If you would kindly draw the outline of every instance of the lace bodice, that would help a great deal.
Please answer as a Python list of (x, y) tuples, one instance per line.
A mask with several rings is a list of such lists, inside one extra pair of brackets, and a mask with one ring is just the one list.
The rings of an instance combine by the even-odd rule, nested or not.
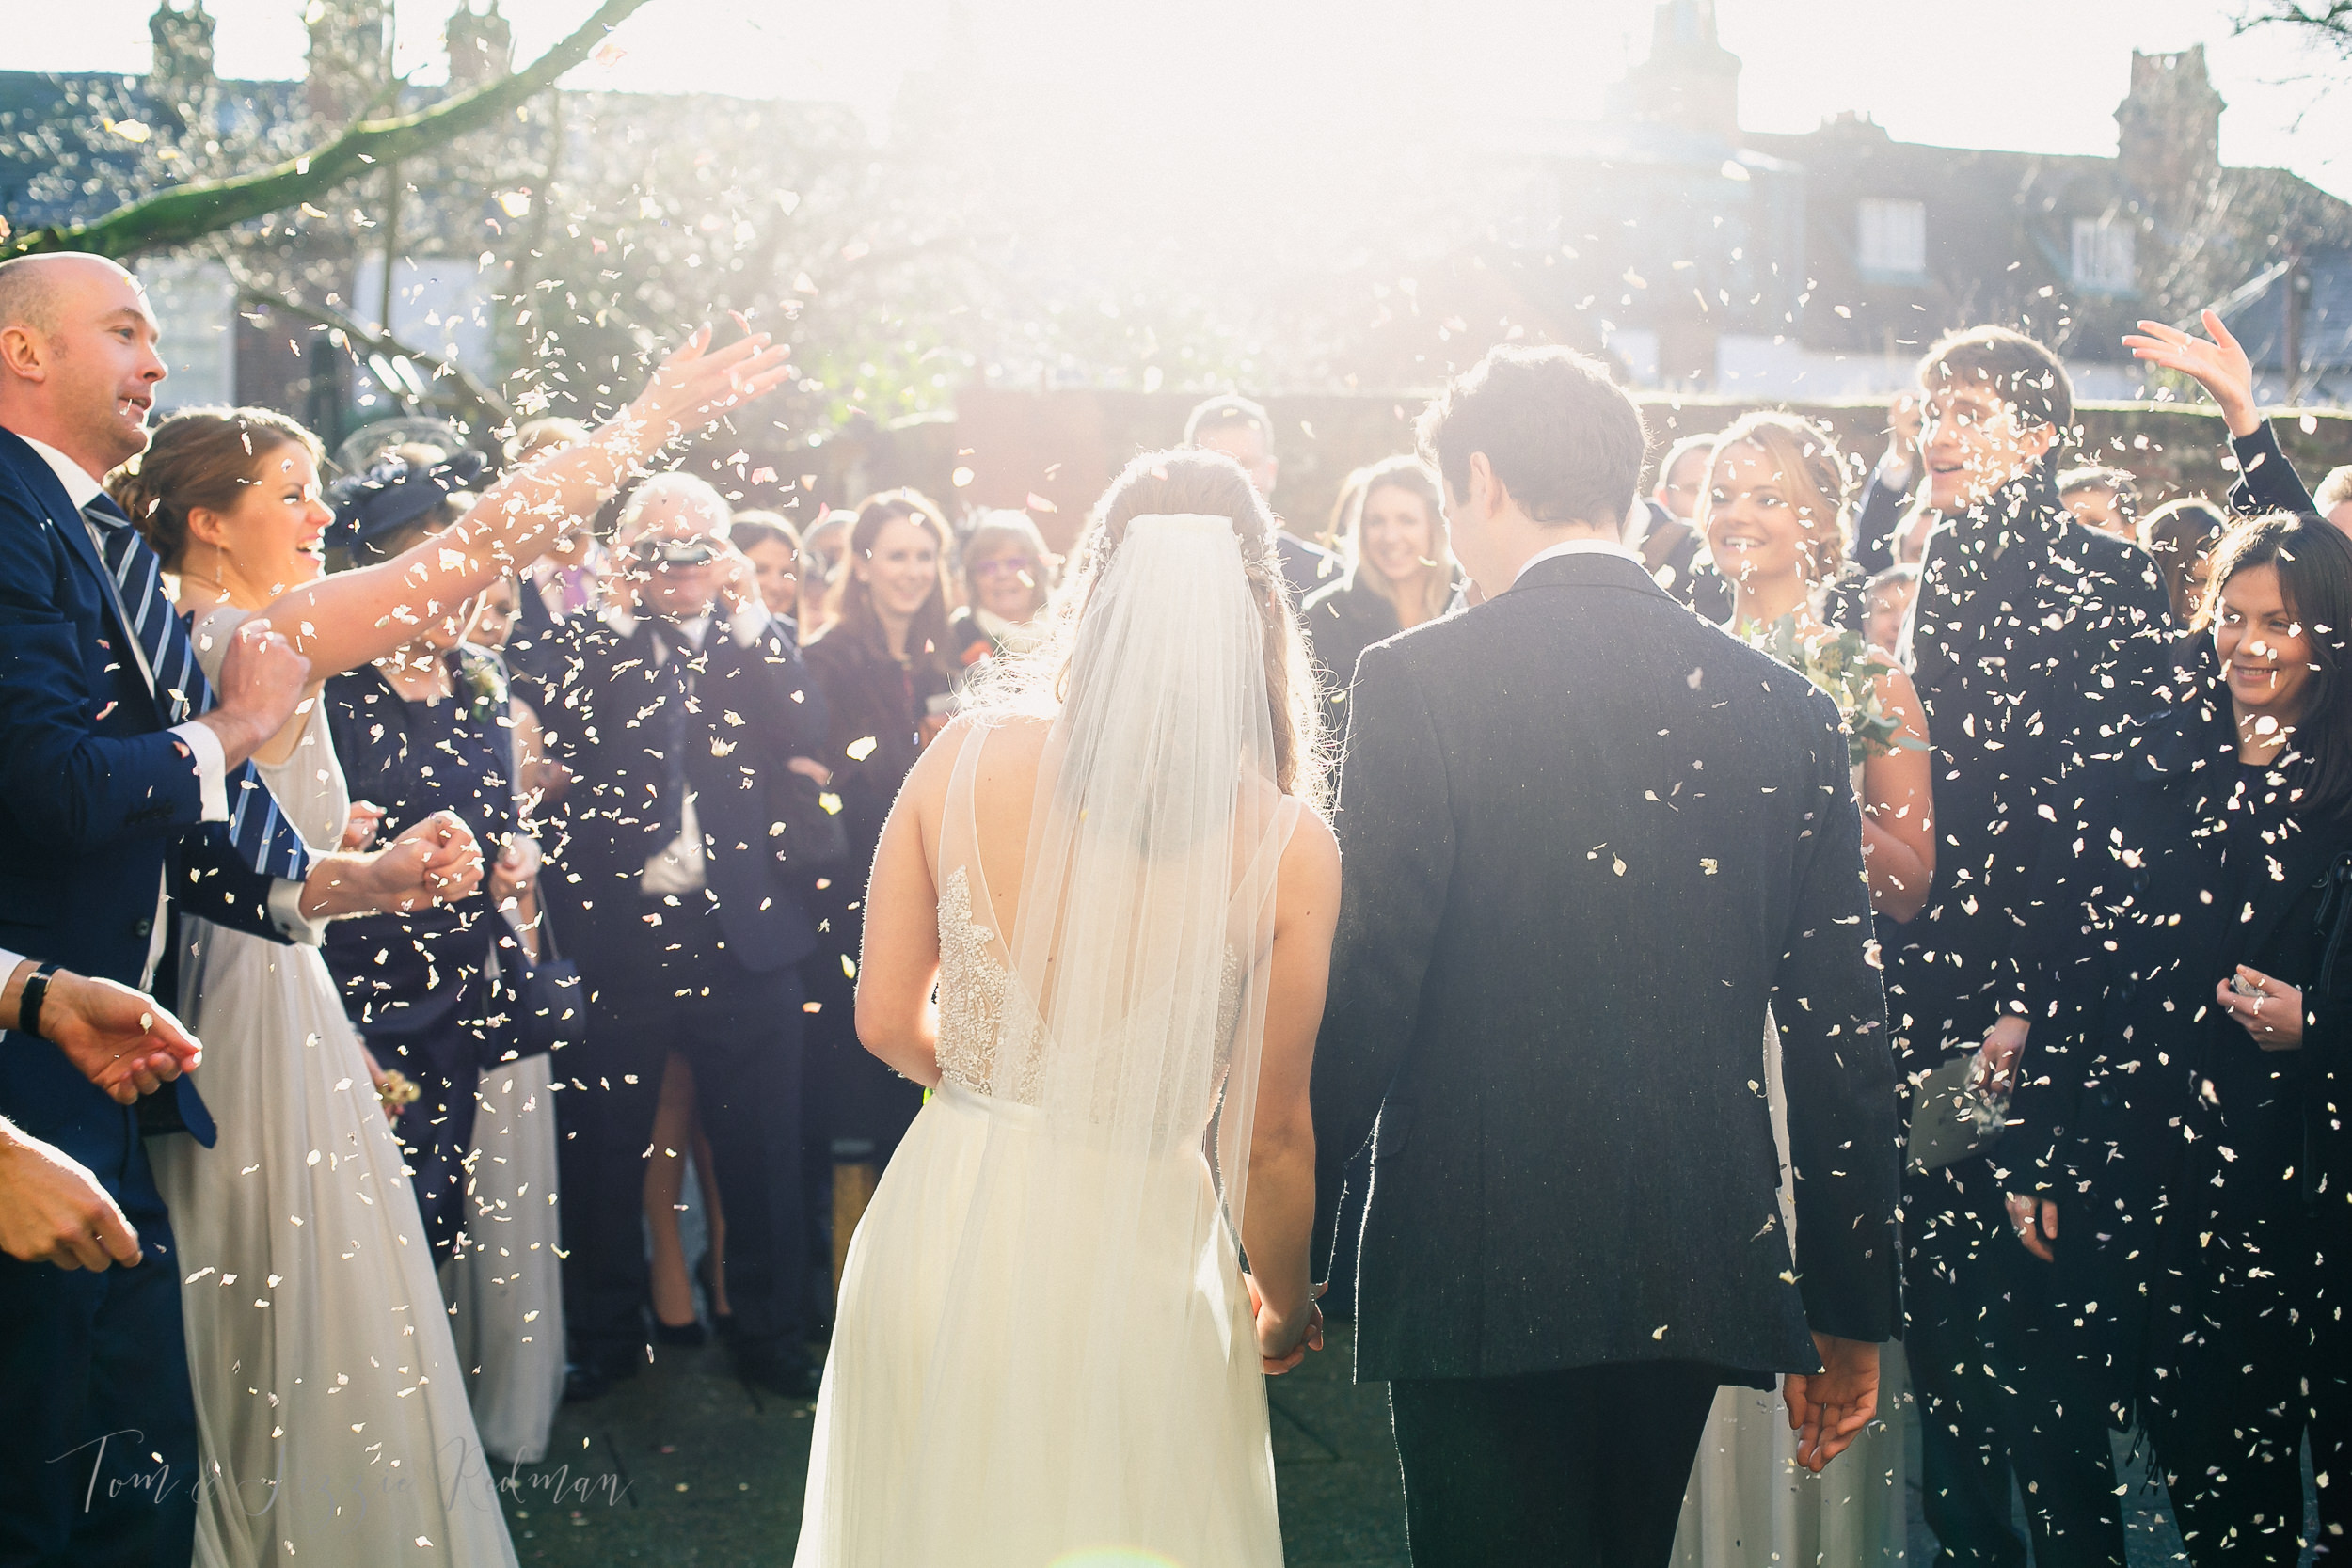
[[(943, 1076), (981, 1094), (1030, 1106), (1041, 1103), (1043, 1075), (1042, 1032), (1033, 1018), (1020, 1023), (1008, 1017), (1010, 976), (993, 950), (994, 935), (975, 918), (969, 868), (959, 864), (943, 879), (938, 907), (940, 966), (937, 993), (941, 1017), (936, 1058)], [(1227, 946), (1220, 982), (1214, 1082), (1203, 1086), (1202, 1117), (1228, 1066), (1242, 996), (1243, 964), (1238, 947)]]

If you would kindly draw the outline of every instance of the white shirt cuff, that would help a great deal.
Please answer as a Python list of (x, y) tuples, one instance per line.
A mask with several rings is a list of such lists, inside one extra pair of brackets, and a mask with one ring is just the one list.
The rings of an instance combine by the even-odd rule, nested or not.
[(219, 738), (208, 725), (193, 721), (175, 727), (170, 733), (180, 737), (189, 748), (199, 774), (201, 806), (199, 821), (207, 822), (224, 822), (230, 819), (225, 784), (226, 767), (225, 752)]
[(754, 645), (767, 631), (774, 617), (764, 602), (755, 599), (738, 608), (729, 617), (728, 626), (729, 635), (739, 648), (748, 648)]
[(18, 966), (24, 961), (24, 956), (0, 947), (0, 987), (4, 987)]
[(274, 879), (267, 899), (269, 913), (294, 944), (315, 947), (322, 945), (326, 932), (325, 923), (311, 920), (302, 912), (301, 902), (305, 888), (303, 883), (284, 879)]

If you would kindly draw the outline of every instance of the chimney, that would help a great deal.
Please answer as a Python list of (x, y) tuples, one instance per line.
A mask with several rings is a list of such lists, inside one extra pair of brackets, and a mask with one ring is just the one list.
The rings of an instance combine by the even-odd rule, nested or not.
[(149, 22), (152, 49), (150, 81), (156, 97), (176, 108), (200, 97), (215, 76), (214, 37), (215, 21), (203, 8), (202, 0), (161, 0)]
[(367, 111), (391, 79), (393, 31), (389, 0), (310, 0), (304, 14), (310, 40), (305, 95), (310, 114), (322, 120), (341, 123)]
[(477, 14), (470, 0), (464, 0), (445, 28), (452, 87), (464, 91), (512, 73), (512, 41), (510, 25), (500, 12), (497, 0), (490, 0), (486, 10)]
[(2177, 54), (2144, 55), (2133, 52), (2130, 92), (2118, 109), (2120, 171), (2127, 183), (2163, 208), (2201, 197), (2218, 167), (2218, 121), (2225, 104), (2210, 81), (2202, 44)]
[(1719, 43), (1714, 0), (1662, 0), (1653, 11), (1653, 43), (1649, 57), (1632, 68), (1608, 97), (1612, 116), (1676, 127), (1736, 146), (1740, 140), (1737, 85), (1742, 63)]

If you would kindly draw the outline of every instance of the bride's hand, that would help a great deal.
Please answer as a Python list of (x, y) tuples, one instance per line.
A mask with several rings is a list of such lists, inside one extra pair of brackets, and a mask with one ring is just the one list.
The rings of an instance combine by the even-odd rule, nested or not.
[(1308, 1352), (1324, 1349), (1323, 1319), (1317, 1300), (1328, 1287), (1323, 1284), (1313, 1286), (1304, 1310), (1286, 1319), (1266, 1304), (1252, 1275), (1244, 1275), (1254, 1316), (1263, 1366), (1265, 1375), (1279, 1375), (1299, 1366)]

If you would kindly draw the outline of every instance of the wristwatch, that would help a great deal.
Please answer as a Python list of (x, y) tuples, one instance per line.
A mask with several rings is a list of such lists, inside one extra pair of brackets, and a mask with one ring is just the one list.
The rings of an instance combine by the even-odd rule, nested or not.
[(40, 1031), (40, 1017), (50, 979), (58, 972), (60, 966), (53, 962), (41, 963), (26, 981), (20, 996), (17, 1031), (35, 1037), (47, 1038)]

